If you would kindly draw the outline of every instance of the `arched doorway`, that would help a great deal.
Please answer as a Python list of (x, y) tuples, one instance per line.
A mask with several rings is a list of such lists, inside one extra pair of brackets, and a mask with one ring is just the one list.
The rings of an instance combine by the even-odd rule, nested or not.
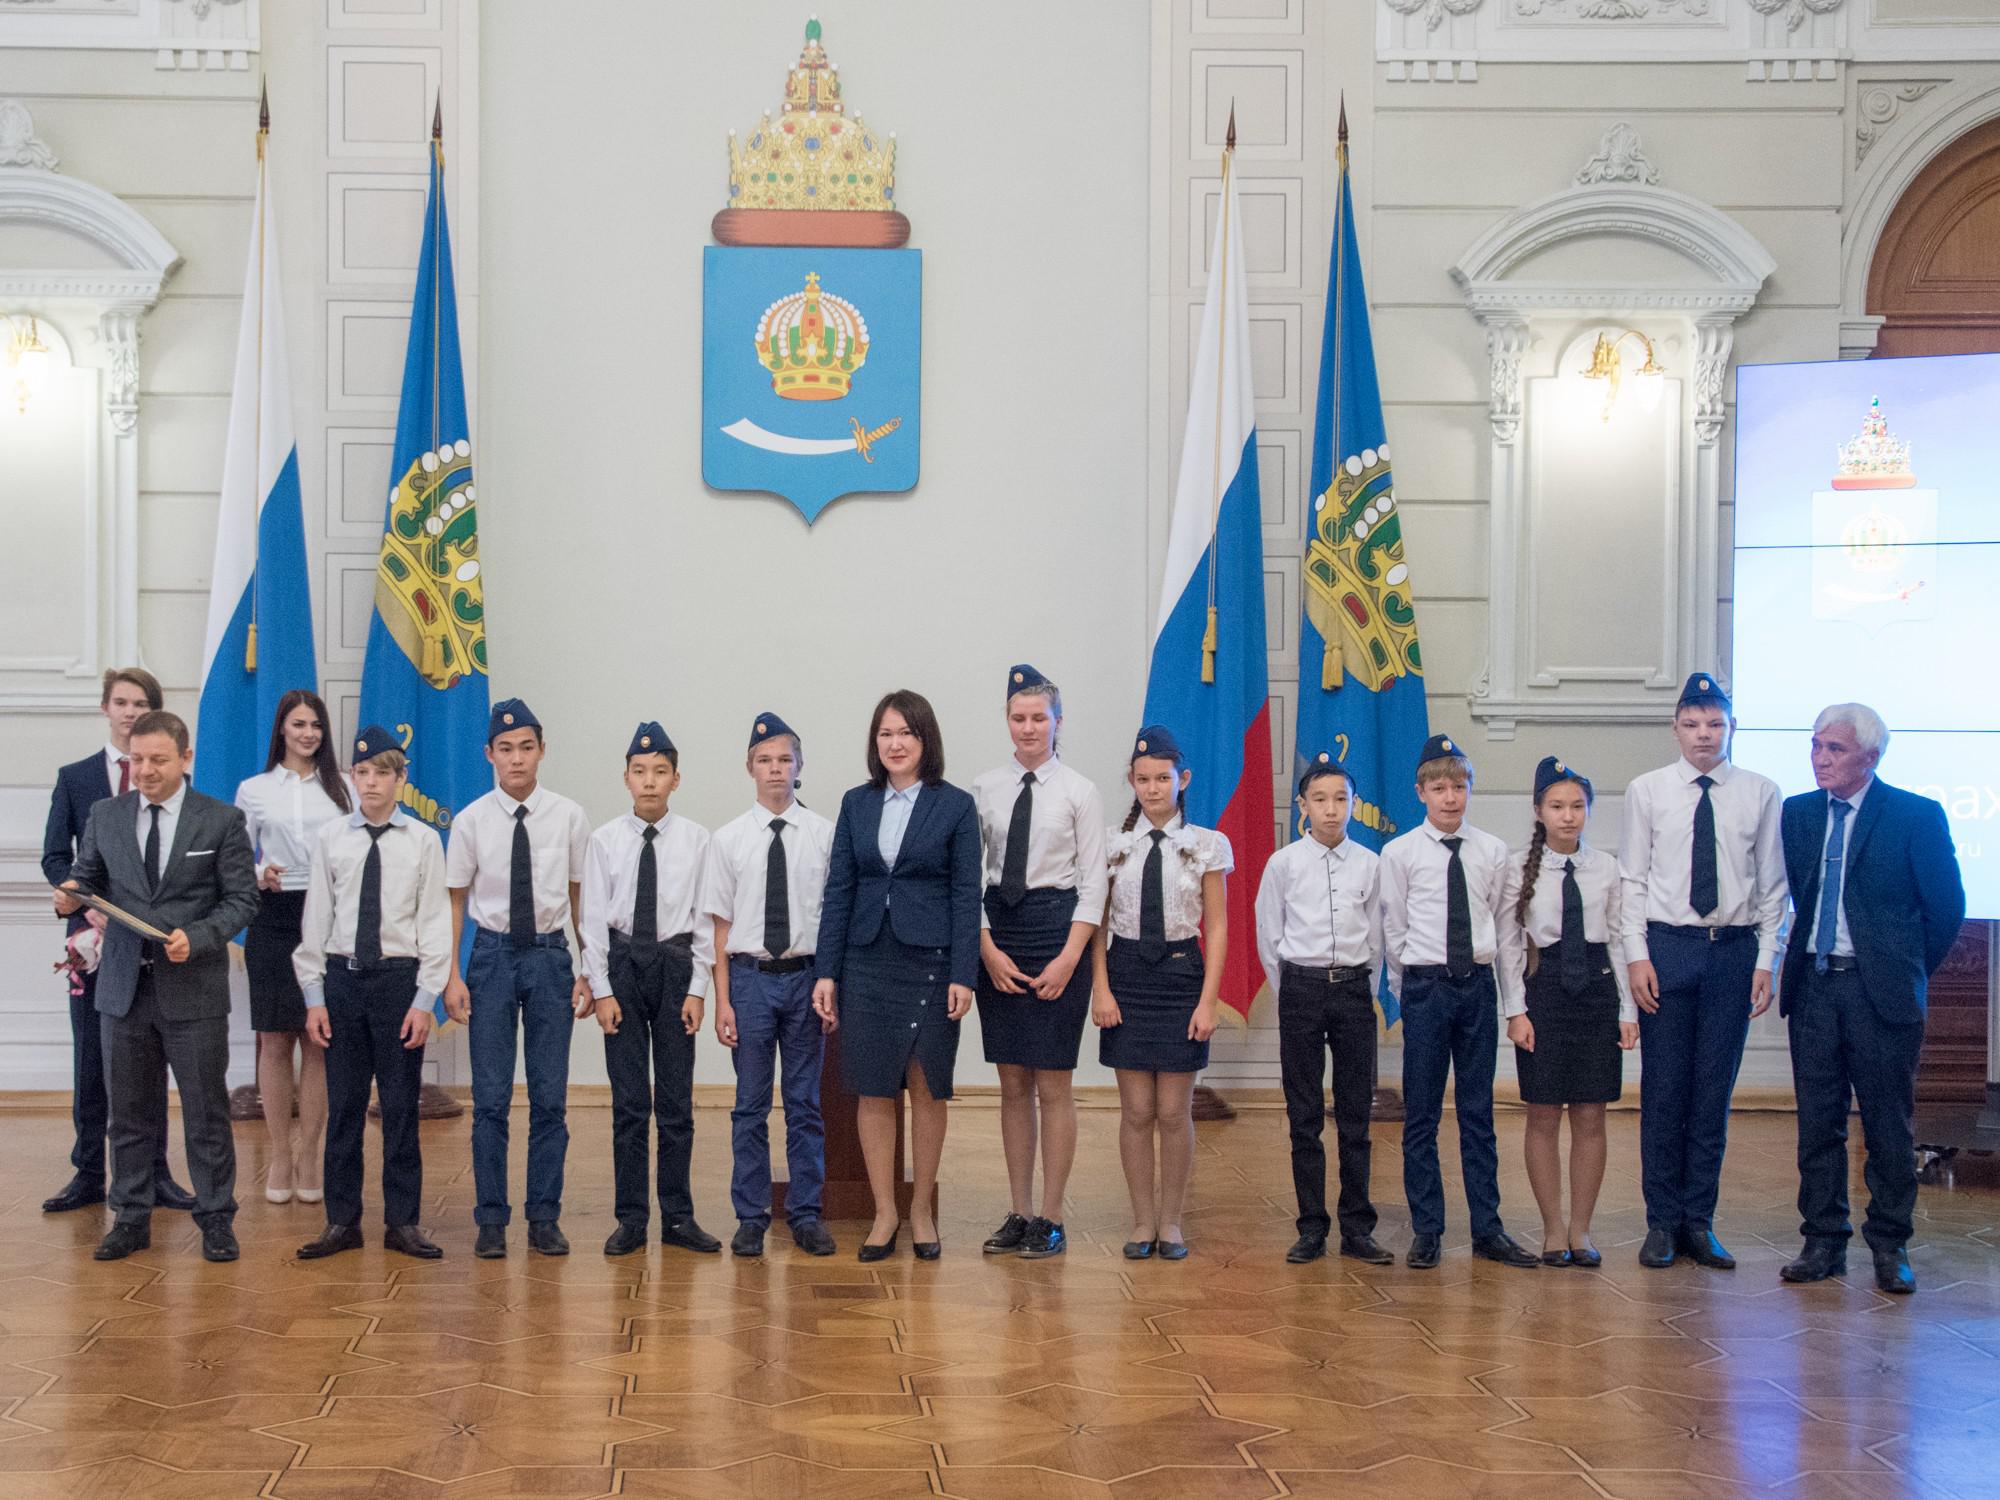
[[(1867, 311), (1884, 316), (1872, 357), (2000, 352), (2000, 118), (1967, 131), (1937, 154), (1909, 184), (1887, 219), (1868, 270)], [(1974, 1103), (1984, 1099), (1987, 1053), (1990, 923), (1968, 921), (1955, 948), (1932, 982), (1925, 1042), (1918, 1078), (1918, 1098), (1929, 1103)]]

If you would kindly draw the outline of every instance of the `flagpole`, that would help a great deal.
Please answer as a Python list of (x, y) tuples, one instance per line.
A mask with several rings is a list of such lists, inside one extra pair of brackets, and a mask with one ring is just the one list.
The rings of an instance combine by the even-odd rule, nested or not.
[(264, 363), (264, 289), (266, 269), (264, 242), (268, 206), (266, 148), (269, 128), (268, 79), (261, 83), (259, 121), (256, 143), (258, 171), (256, 220), (258, 237), (257, 254), (257, 372), (258, 388), (255, 402), (253, 464), (254, 481), (251, 493), (252, 518), (250, 532), (252, 555), (249, 620), (246, 633), (245, 672), (255, 672), (257, 664), (257, 574), (262, 494), (261, 451), (261, 427)]
[(441, 328), (441, 296), (439, 288), (440, 238), (444, 184), (444, 163), (442, 141), (441, 86), (436, 95), (432, 128), (432, 146), (438, 179), (437, 191), (439, 200), (431, 217), (432, 249), (432, 307), (433, 317), (431, 407), (431, 435), (430, 450), (435, 453), (439, 445), (440, 360)]
[(1202, 647), (1202, 683), (1212, 685), (1215, 680), (1215, 660), (1218, 643), (1217, 579), (1216, 572), (1221, 495), (1221, 436), (1228, 348), (1226, 323), (1229, 310), (1228, 271), (1231, 226), (1230, 213), (1233, 154), (1236, 142), (1233, 100), (1226, 130), (1222, 167), (1222, 191), (1220, 249), (1217, 284), (1222, 301), (1219, 311), (1216, 374), (1216, 410), (1212, 462), (1212, 503), (1208, 566), (1207, 608)]
[[(1344, 269), (1342, 230), (1352, 231), (1346, 220), (1347, 180), (1349, 166), (1348, 133), (1343, 90), (1339, 109), (1336, 152), (1337, 173), (1331, 285), (1334, 370), (1328, 496), (1334, 494), (1343, 460), (1340, 439), (1340, 422), (1343, 387), (1340, 378), (1340, 345), (1344, 303), (1341, 280)], [(1344, 679), (1344, 664), (1339, 636), (1322, 637), (1321, 690), (1330, 692), (1340, 688)]]

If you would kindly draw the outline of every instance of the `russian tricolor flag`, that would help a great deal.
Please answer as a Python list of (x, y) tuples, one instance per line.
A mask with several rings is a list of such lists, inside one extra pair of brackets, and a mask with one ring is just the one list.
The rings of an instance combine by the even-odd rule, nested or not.
[(278, 700), (290, 689), (318, 687), (298, 463), (285, 354), (284, 313), (264, 146), (265, 132), (259, 129), (258, 174), (217, 526), (193, 779), (196, 789), (229, 803), (242, 779), (262, 771)]
[(1236, 865), (1228, 887), (1229, 942), (1221, 1000), (1246, 1016), (1258, 988), (1253, 903), (1262, 870), (1274, 847), (1276, 821), (1269, 712), (1261, 524), (1247, 300), (1233, 172), (1225, 155), (1222, 207), (1210, 256), (1206, 303), (1190, 385), (1189, 404), (1143, 719), (1173, 730), (1195, 775), (1186, 795), (1189, 821), (1221, 830), (1231, 841)]

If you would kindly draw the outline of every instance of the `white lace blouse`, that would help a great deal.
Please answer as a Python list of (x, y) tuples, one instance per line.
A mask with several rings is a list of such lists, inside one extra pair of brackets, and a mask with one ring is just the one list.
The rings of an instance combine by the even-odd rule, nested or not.
[[(1163, 848), (1163, 885), (1165, 936), (1169, 942), (1199, 937), (1203, 913), (1202, 878), (1209, 871), (1232, 872), (1233, 854), (1227, 837), (1216, 830), (1187, 826), (1177, 817), (1167, 825)], [(1150, 824), (1143, 819), (1132, 831), (1111, 830), (1107, 839), (1107, 857), (1111, 880), (1109, 928), (1114, 937), (1135, 941), (1139, 935), (1143, 870), (1151, 847)]]

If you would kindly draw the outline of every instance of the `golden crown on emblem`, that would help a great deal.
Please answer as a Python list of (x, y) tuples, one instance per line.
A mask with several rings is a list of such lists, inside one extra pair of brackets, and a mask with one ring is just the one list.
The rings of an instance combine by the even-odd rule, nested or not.
[(869, 129), (858, 114), (850, 118), (845, 113), (837, 67), (829, 61), (821, 43), (821, 23), (810, 18), (798, 64), (787, 73), (782, 111), (775, 123), (768, 111), (744, 145), (730, 133), (730, 209), (893, 211), (895, 136), (882, 137)]
[(838, 399), (848, 394), (852, 378), (865, 361), (869, 345), (867, 323), (853, 303), (821, 290), (817, 273), (807, 273), (804, 290), (770, 304), (757, 325), (755, 344), (760, 363), (771, 373), (774, 392), (782, 398), (813, 401)]

